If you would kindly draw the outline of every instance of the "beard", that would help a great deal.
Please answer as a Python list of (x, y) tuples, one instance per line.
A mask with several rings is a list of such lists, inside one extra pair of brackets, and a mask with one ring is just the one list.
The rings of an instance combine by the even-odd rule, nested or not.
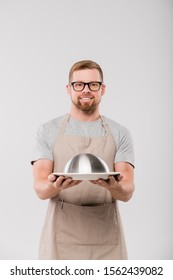
[(73, 102), (75, 101), (73, 99), (72, 102), (75, 106), (77, 108), (83, 112), (87, 113), (85, 114), (90, 114), (94, 112), (95, 111), (97, 107), (100, 102), (100, 100), (97, 104), (94, 98), (92, 99), (92, 103), (91, 101), (84, 103), (83, 104), (80, 100), (80, 98), (78, 98), (77, 102)]

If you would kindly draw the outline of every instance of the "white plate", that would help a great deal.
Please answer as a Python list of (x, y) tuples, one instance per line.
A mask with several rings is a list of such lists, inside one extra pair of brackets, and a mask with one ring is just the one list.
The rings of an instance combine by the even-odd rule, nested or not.
[(120, 174), (119, 172), (110, 172), (108, 173), (90, 173), (86, 174), (74, 173), (53, 173), (55, 176), (60, 177), (58, 176), (63, 176), (67, 178), (68, 177), (72, 178), (74, 180), (91, 180), (106, 179), (104, 180), (108, 179), (108, 176), (116, 176)]

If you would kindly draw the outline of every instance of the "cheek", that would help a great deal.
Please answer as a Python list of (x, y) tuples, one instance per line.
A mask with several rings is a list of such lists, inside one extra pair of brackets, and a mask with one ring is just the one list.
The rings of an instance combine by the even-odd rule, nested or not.
[(76, 95), (76, 94), (71, 92), (70, 94), (71, 100), (75, 101), (76, 103), (79, 99), (78, 95)]
[(100, 92), (96, 94), (98, 95), (95, 96), (96, 99), (101, 99), (102, 95), (102, 93)]
[(70, 94), (73, 99), (77, 99), (78, 98), (78, 94), (77, 96), (76, 93), (71, 92), (71, 94)]

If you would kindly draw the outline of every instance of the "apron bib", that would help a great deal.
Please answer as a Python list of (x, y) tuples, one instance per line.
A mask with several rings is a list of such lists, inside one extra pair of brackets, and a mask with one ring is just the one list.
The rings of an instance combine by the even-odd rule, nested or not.
[[(82, 181), (79, 185), (66, 189), (62, 190), (58, 196), (50, 200), (40, 242), (39, 255), (39, 259), (56, 259), (63, 260), (67, 259), (71, 260), (81, 259), (86, 260), (94, 259), (98, 260), (105, 259), (127, 259), (127, 254), (122, 225), (118, 207), (118, 201), (113, 201), (109, 191), (88, 181)], [(91, 153), (100, 157), (106, 162), (109, 167), (110, 171), (114, 171), (114, 158), (116, 150), (114, 138), (104, 118), (101, 117), (103, 127), (105, 128), (105, 135), (97, 137), (88, 137), (73, 135), (66, 135), (65, 130), (71, 115), (67, 114), (63, 121), (58, 135), (56, 139), (53, 152), (54, 156), (54, 172), (63, 172), (65, 166), (68, 160), (77, 154), (82, 153)]]

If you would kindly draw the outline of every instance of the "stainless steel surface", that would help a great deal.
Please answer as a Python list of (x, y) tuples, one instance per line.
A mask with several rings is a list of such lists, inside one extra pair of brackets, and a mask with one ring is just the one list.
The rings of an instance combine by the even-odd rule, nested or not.
[(78, 154), (68, 161), (64, 169), (64, 173), (77, 173), (81, 174), (98, 173), (109, 173), (109, 168), (105, 162), (104, 160), (97, 156), (92, 154), (87, 153), (85, 154)]

